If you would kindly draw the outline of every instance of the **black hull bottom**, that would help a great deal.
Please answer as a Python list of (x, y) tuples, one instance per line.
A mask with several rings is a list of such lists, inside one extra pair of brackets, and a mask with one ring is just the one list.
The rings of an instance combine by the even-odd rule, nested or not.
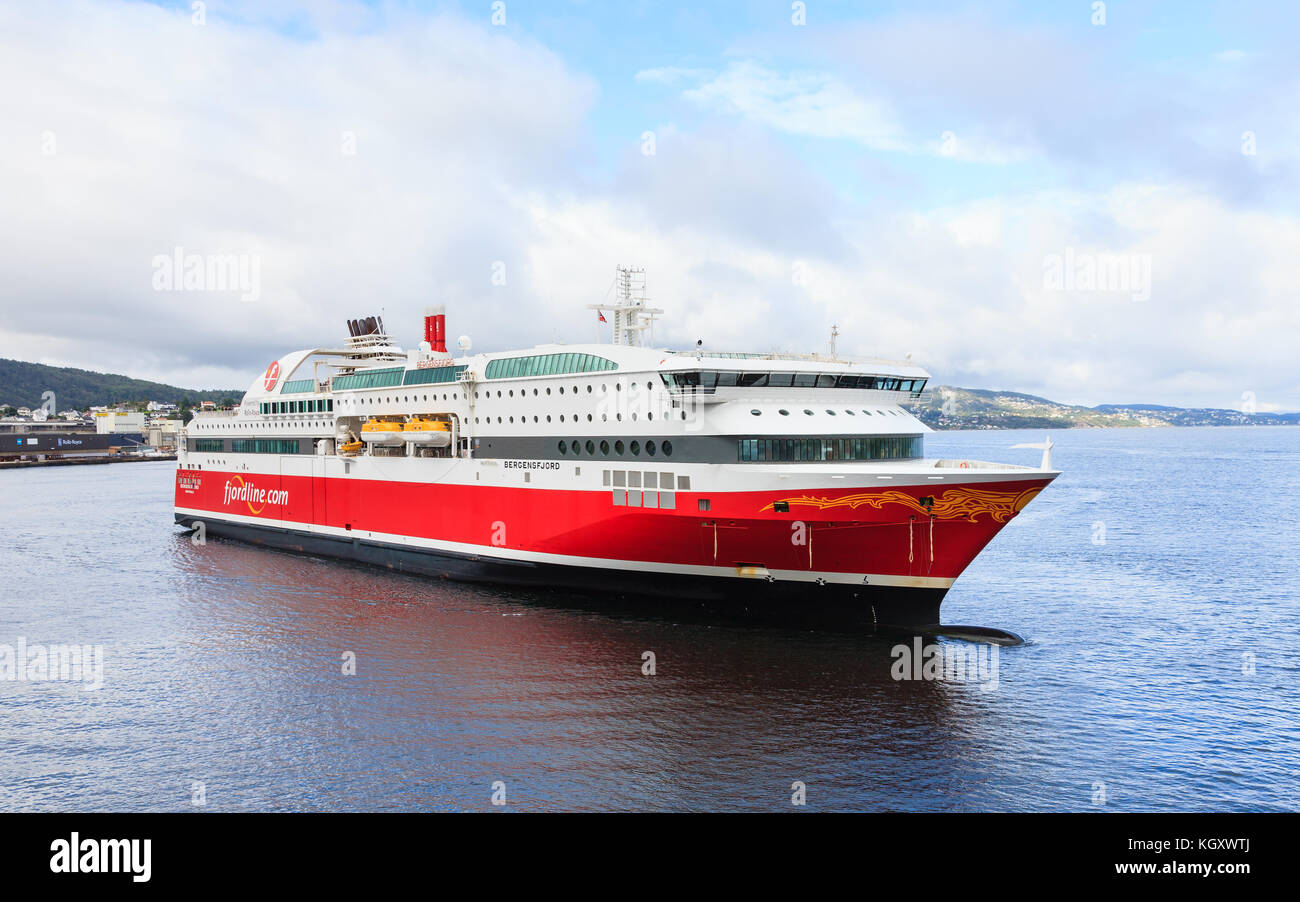
[[(947, 589), (876, 586), (822, 585), (735, 578), (669, 574), (503, 560), (424, 549), (417, 550), (370, 540), (319, 535), (289, 529), (204, 520), (206, 534), (286, 550), (379, 566), (400, 572), (467, 582), (524, 587), (565, 593), (562, 605), (590, 609), (678, 616), (702, 615), (706, 618), (791, 625), (849, 628), (872, 631), (920, 630), (933, 632), (939, 628), (939, 609)], [(190, 527), (200, 518), (176, 513), (176, 523)]]

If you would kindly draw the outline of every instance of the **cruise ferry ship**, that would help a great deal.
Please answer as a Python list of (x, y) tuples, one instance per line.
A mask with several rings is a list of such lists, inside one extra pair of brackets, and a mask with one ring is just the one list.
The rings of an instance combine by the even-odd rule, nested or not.
[(612, 333), (610, 343), (538, 346), (527, 350), (472, 353), (468, 337), (458, 339), (458, 357), (447, 351), (446, 315), (440, 307), (426, 310), (423, 341), (413, 350), (400, 349), (376, 316), (348, 322), (348, 336), (338, 347), (297, 350), (269, 364), (233, 411), (199, 412), (178, 447), (174, 519), (189, 528), (284, 549), (367, 562), (427, 576), (608, 593), (738, 605), (742, 611), (847, 622), (870, 628), (936, 626), (943, 595), (988, 542), (1057, 476), (1046, 453), (1041, 467), (926, 458), (923, 445), (928, 428), (905, 408), (923, 392), (929, 374), (912, 364), (810, 354), (726, 353), (702, 347), (674, 351), (652, 347), (651, 328), (659, 310), (647, 306), (642, 270), (619, 267), (617, 299), (593, 308)]

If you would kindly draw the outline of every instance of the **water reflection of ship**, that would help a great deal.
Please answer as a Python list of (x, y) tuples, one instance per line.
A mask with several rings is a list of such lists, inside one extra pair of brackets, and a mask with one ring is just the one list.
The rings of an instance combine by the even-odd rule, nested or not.
[[(610, 616), (558, 605), (555, 596), (428, 581), (360, 566), (297, 558), (219, 540), (197, 548), (181, 535), (174, 549), (189, 577), (181, 584), (186, 634), (223, 636), (221, 661), (235, 680), (273, 681), (275, 691), (263, 693), (257, 717), (269, 723), (291, 724), (296, 749), (329, 749), (330, 763), (312, 789), (341, 808), (373, 808), (376, 791), (394, 781), (405, 787), (398, 805), (432, 809), (482, 807), (482, 773), (492, 767), (513, 776), (511, 791), (520, 804), (575, 809), (699, 810), (788, 808), (791, 781), (803, 780), (819, 810), (877, 810), (896, 805), (916, 785), (919, 808), (941, 798), (945, 807), (962, 808), (962, 796), (983, 791), (970, 777), (983, 768), (978, 747), (987, 734), (1014, 726), (977, 686), (892, 679), (894, 637), (670, 622), (646, 606), (638, 615)], [(358, 677), (340, 676), (340, 654), (355, 652)], [(643, 674), (645, 651), (655, 654), (656, 674)]]

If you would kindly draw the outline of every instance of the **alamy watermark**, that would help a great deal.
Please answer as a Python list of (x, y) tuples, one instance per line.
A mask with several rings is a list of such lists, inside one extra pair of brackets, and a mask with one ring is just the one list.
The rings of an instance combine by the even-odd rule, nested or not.
[(152, 258), (152, 286), (155, 291), (240, 291), (240, 301), (251, 302), (260, 299), (260, 277), (261, 257), (255, 254), (188, 254), (178, 245), (171, 255), (160, 254)]
[(981, 691), (993, 691), (999, 687), (999, 651), (997, 645), (960, 643), (922, 645), (922, 637), (916, 636), (911, 645), (899, 644), (892, 647), (891, 656), (896, 659), (891, 667), (891, 676), (897, 681), (912, 680), (978, 683)]
[(1049, 254), (1043, 258), (1043, 286), (1045, 290), (1073, 292), (1078, 291), (1128, 293), (1133, 301), (1147, 301), (1151, 296), (1152, 260), (1150, 254), (1097, 254), (1077, 251), (1068, 246), (1063, 254)]
[(104, 685), (104, 649), (103, 645), (33, 644), (29, 645), (25, 637), (19, 636), (15, 645), (0, 643), (0, 681), (16, 681), (33, 682), (56, 681), (83, 682), (85, 691), (97, 690)]

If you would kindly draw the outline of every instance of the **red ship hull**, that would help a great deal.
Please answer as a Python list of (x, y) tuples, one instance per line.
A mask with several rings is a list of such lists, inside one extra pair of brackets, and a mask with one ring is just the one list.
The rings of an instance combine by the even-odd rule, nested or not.
[(939, 605), (952, 582), (1008, 522), (1051, 481), (1051, 477), (929, 485), (784, 492), (677, 492), (673, 510), (612, 504), (610, 491), (539, 489), (504, 486), (242, 473), (184, 469), (177, 473), (176, 521), (213, 534), (444, 578), (589, 590), (631, 596), (651, 594), (696, 602), (730, 602), (753, 614), (874, 626), (924, 627), (939, 624)]

